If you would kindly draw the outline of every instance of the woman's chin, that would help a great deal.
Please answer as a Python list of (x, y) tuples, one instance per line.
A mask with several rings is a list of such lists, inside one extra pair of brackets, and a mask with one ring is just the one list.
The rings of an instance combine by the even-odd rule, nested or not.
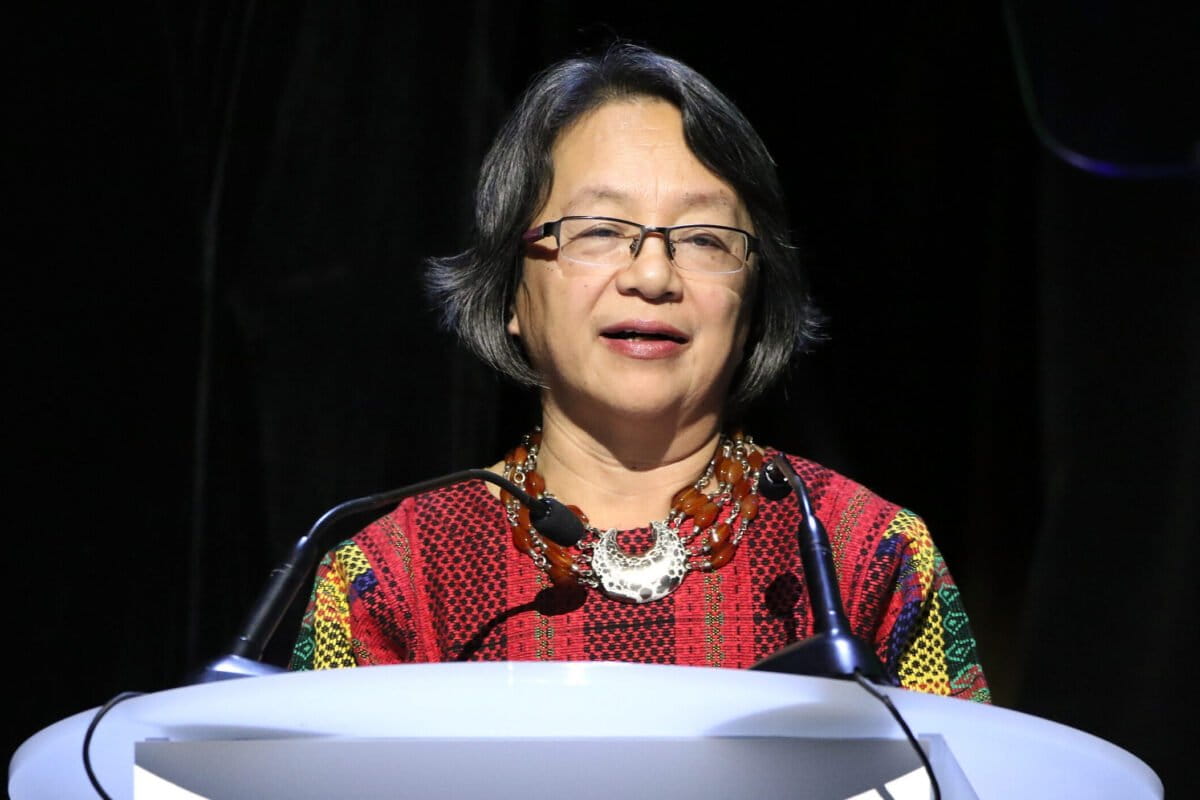
[(599, 423), (603, 417), (605, 425), (631, 423), (641, 426), (654, 425), (674, 426), (706, 416), (719, 416), (722, 405), (720, 396), (703, 399), (692, 397), (684, 393), (670, 392), (660, 383), (647, 385), (625, 384), (618, 386), (598, 387), (594, 390), (578, 393), (559, 403), (568, 414), (578, 411), (577, 417), (591, 424)]

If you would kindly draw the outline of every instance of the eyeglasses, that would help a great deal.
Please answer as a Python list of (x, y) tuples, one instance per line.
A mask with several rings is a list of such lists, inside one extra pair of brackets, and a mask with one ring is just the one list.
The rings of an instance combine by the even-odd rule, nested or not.
[(672, 226), (648, 226), (614, 218), (594, 216), (566, 216), (558, 220), (542, 224), (526, 232), (522, 238), (525, 243), (533, 243), (552, 236), (557, 240), (559, 259), (591, 267), (622, 269), (631, 265), (639, 253), (647, 234), (660, 234), (665, 241), (669, 258), (679, 269), (708, 274), (726, 274), (740, 272), (747, 264), (750, 256), (759, 250), (759, 240), (744, 230), (720, 225), (693, 224)]

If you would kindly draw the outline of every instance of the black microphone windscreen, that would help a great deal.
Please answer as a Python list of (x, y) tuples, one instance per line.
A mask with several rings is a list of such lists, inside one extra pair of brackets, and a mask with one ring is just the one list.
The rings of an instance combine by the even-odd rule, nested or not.
[(542, 511), (532, 510), (530, 515), (533, 528), (542, 536), (562, 546), (569, 547), (579, 542), (586, 533), (585, 527), (576, 515), (560, 502), (551, 498), (541, 499)]
[(792, 489), (786, 477), (775, 464), (773, 460), (766, 463), (760, 473), (759, 484), (759, 491), (762, 496), (770, 500), (779, 500), (787, 496)]

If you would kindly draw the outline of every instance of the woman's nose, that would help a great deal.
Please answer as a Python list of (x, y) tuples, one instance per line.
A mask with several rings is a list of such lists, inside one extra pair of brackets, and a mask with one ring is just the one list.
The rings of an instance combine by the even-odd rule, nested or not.
[(663, 234), (649, 233), (635, 246), (631, 264), (617, 274), (616, 283), (618, 290), (627, 294), (637, 294), (648, 300), (661, 301), (678, 299), (682, 294), (683, 282), (678, 270), (672, 262), (667, 241)]

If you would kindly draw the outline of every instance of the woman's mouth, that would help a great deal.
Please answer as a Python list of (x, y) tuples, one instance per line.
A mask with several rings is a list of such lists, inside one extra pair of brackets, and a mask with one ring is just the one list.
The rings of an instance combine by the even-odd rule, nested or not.
[(602, 333), (603, 337), (611, 339), (630, 340), (669, 341), (681, 344), (686, 343), (686, 338), (681, 335), (667, 333), (632, 330), (621, 330)]
[(600, 335), (611, 350), (625, 356), (640, 359), (654, 359), (672, 356), (688, 343), (689, 339), (682, 331), (664, 323), (649, 321), (626, 321), (608, 326), (601, 331)]

